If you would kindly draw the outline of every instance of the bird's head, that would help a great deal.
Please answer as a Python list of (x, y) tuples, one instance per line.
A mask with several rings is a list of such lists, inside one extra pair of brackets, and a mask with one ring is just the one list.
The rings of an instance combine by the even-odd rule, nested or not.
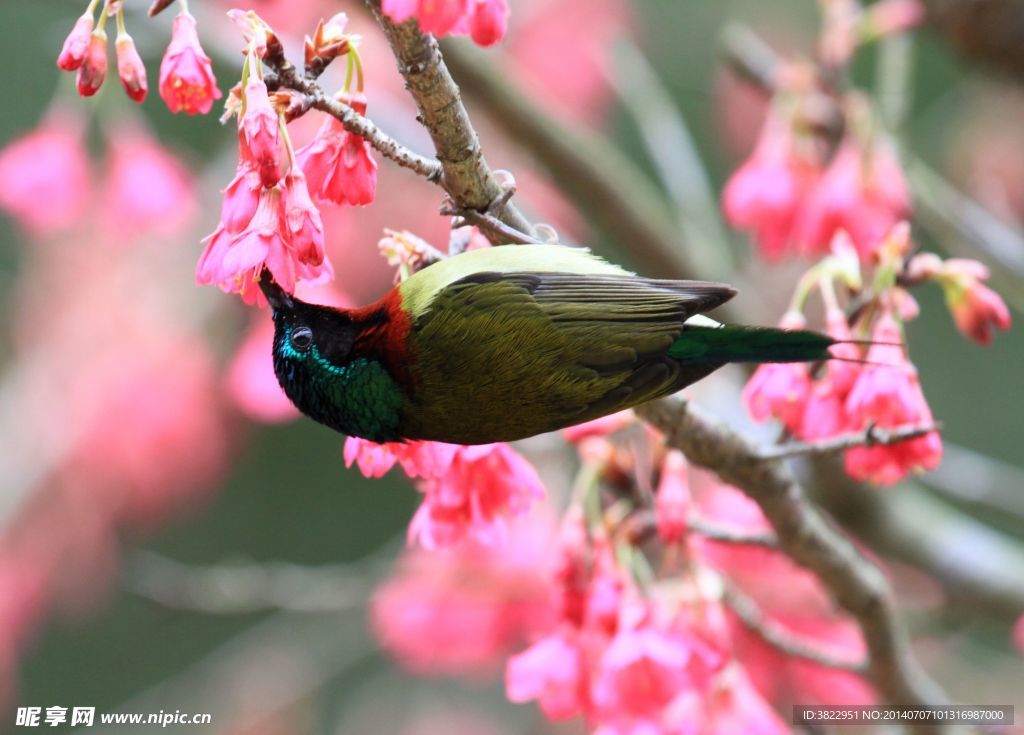
[(287, 293), (264, 271), (260, 280), (260, 286), (272, 309), (275, 328), (273, 347), (273, 357), (275, 373), (285, 393), (300, 410), (317, 420), (330, 425), (334, 424), (327, 415), (332, 391), (342, 379), (352, 363), (354, 346), (359, 329), (344, 310), (307, 303)]

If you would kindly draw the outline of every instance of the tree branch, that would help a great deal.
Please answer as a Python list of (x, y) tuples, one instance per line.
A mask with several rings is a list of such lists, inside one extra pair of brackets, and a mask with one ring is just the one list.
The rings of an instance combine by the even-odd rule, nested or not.
[[(485, 161), (478, 137), (462, 101), (459, 89), (449, 73), (435, 39), (422, 33), (414, 19), (397, 25), (382, 13), (380, 0), (366, 0), (366, 4), (386, 36), (407, 89), (417, 104), (420, 120), (432, 139), (443, 171), (441, 183), (458, 207), (480, 211), (490, 211), (494, 202), (502, 196), (502, 188)], [(533, 226), (510, 202), (494, 214), (506, 224), (531, 236)]]
[(820, 455), (840, 452), (854, 447), (865, 446), (891, 445), (923, 436), (941, 429), (941, 424), (929, 424), (922, 426), (908, 426), (886, 429), (872, 425), (859, 432), (841, 434), (826, 440), (811, 442), (790, 442), (761, 449), (759, 453), (762, 459), (768, 460), (781, 459), (810, 454)]
[(941, 34), (952, 47), (962, 54), (980, 61), (1007, 74), (1018, 83), (1024, 83), (1024, 3), (1018, 0), (925, 0), (926, 17), (931, 26)]
[(812, 643), (797, 637), (785, 628), (764, 615), (762, 611), (755, 602), (730, 582), (725, 580), (723, 602), (740, 620), (746, 627), (772, 646), (789, 656), (798, 657), (829, 668), (847, 671), (860, 675), (867, 675), (869, 666), (863, 661), (855, 661), (839, 656), (835, 656)]
[(376, 150), (399, 165), (409, 169), (431, 181), (438, 181), (442, 175), (442, 164), (436, 160), (425, 157), (408, 149), (389, 136), (368, 119), (340, 101), (329, 96), (317, 82), (299, 75), (294, 65), (285, 58), (282, 51), (273, 54), (270, 47), (265, 62), (275, 71), (274, 75), (266, 75), (265, 80), (269, 89), (285, 87), (304, 95), (308, 105), (336, 118), (348, 132), (361, 136)]
[(757, 448), (692, 405), (679, 400), (663, 399), (636, 408), (637, 414), (664, 433), (668, 445), (682, 451), (691, 462), (714, 471), (725, 481), (738, 487), (755, 500), (778, 534), (779, 548), (796, 562), (814, 572), (836, 601), (857, 619), (863, 633), (869, 654), (868, 672), (881, 695), (891, 704), (909, 705), (947, 704), (948, 698), (920, 667), (909, 649), (905, 632), (898, 623), (888, 583), (880, 570), (861, 555), (849, 540), (821, 514), (807, 498), (801, 486), (781, 461), (763, 458)]

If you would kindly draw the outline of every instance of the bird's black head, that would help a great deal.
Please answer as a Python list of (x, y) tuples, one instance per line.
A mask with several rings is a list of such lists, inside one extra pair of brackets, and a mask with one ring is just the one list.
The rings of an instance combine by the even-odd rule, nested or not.
[(358, 353), (356, 343), (362, 327), (344, 310), (306, 303), (286, 293), (264, 272), (259, 285), (272, 308), (275, 327), (273, 354), (275, 374), (286, 395), (301, 411), (315, 420), (343, 433), (381, 440), (388, 439), (398, 421), (398, 411), (402, 396), (387, 371), (376, 361)]

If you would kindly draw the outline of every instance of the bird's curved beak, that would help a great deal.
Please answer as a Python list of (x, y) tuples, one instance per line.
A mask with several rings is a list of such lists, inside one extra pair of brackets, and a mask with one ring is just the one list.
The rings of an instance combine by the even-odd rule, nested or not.
[(260, 274), (259, 285), (264, 295), (271, 306), (276, 312), (282, 309), (290, 309), (294, 304), (292, 298), (276, 283), (268, 270), (264, 269)]

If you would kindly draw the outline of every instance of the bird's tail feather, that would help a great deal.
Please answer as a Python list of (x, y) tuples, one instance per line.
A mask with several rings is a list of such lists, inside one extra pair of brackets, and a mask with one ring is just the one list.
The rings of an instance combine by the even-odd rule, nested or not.
[(693, 363), (730, 363), (797, 362), (827, 360), (833, 357), (827, 349), (838, 342), (827, 335), (811, 331), (725, 325), (717, 327), (709, 327), (688, 325), (668, 350), (669, 356), (682, 362)]

